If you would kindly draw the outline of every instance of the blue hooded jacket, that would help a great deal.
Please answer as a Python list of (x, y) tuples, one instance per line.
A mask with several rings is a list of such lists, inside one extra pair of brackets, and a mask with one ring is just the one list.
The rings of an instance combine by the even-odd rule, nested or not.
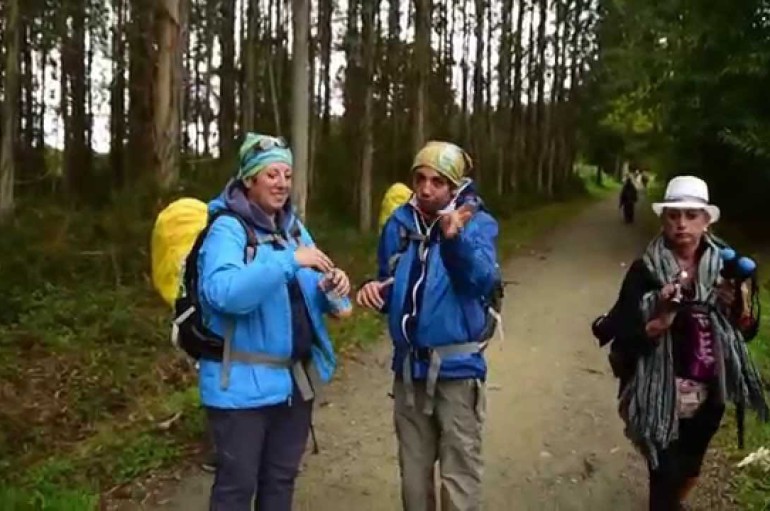
[[(258, 237), (281, 232), (288, 241), (288, 246), (284, 248), (267, 243), (258, 245), (253, 261), (247, 264), (244, 259), (247, 237), (244, 228), (236, 218), (221, 215), (212, 224), (199, 253), (198, 266), (200, 278), (199, 289), (203, 319), (206, 325), (219, 335), (223, 335), (226, 317), (235, 319), (232, 350), (261, 353), (290, 358), (295, 347), (297, 318), (291, 315), (299, 310), (290, 300), (290, 288), (295, 278), (304, 299), (311, 330), (300, 335), (312, 335), (311, 358), (325, 384), (330, 380), (337, 365), (323, 315), (331, 311), (331, 306), (318, 285), (323, 276), (315, 270), (299, 267), (293, 256), (298, 244), (291, 237), (289, 231), (296, 219), (289, 203), (279, 214), (276, 227), (268, 216), (247, 199), (239, 183), (233, 180), (220, 196), (209, 203), (209, 214), (225, 209), (237, 212), (254, 230)], [(229, 387), (222, 389), (220, 385), (221, 362), (200, 360), (199, 385), (201, 400), (204, 406), (232, 409), (254, 408), (292, 401), (293, 385), (289, 369), (231, 362)], [(301, 243), (312, 247), (313, 241), (307, 230), (301, 225)]]
[[(496, 253), (498, 224), (485, 209), (469, 182), (457, 198), (457, 207), (471, 201), (479, 206), (477, 210), (458, 236), (445, 240), (438, 224), (428, 225), (411, 201), (395, 210), (383, 228), (378, 249), (378, 280), (383, 281), (393, 275), (395, 281), (384, 292), (385, 307), (382, 312), (387, 313), (389, 330), (394, 346), (393, 370), (400, 377), (404, 358), (409, 352), (416, 353), (412, 365), (413, 379), (426, 379), (430, 358), (424, 354), (425, 348), (478, 341), (486, 327), (487, 317), (485, 300), (500, 277)], [(482, 353), (443, 356), (439, 379), (486, 379), (486, 364)], [(415, 237), (427, 236), (427, 244), (412, 239), (399, 258), (391, 275), (390, 258), (402, 248), (404, 234)]]

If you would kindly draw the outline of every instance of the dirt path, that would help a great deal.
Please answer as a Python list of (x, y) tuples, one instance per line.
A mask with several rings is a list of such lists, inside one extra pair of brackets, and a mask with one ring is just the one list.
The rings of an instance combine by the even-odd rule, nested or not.
[[(590, 321), (612, 303), (626, 266), (645, 243), (639, 228), (622, 225), (614, 198), (592, 207), (506, 265), (506, 278), (517, 283), (508, 287), (504, 313), (506, 341), (491, 346), (487, 425), (485, 436), (485, 510), (645, 510), (646, 473), (625, 439), (615, 409), (616, 384), (609, 371), (604, 352), (599, 350), (589, 332)], [(329, 404), (319, 409), (315, 423), (322, 453), (306, 456), (297, 489), (295, 510), (399, 510), (399, 490), (390, 398), (389, 345), (383, 342), (371, 351), (362, 353), (345, 363), (328, 393)], [(200, 472), (186, 477), (165, 496), (153, 511), (205, 511), (211, 477)]]

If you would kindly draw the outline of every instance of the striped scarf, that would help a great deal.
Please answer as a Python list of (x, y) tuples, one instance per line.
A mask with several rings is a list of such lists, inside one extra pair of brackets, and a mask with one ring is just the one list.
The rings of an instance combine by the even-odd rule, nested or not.
[[(678, 435), (678, 427), (676, 386), (672, 350), (674, 340), (668, 331), (663, 337), (653, 352), (638, 359), (634, 375), (625, 389), (621, 398), (621, 410), (626, 420), (626, 434), (645, 454), (654, 470), (658, 465), (658, 453), (666, 448)], [(748, 406), (754, 409), (762, 420), (767, 421), (770, 415), (764, 396), (760, 375), (750, 357), (742, 335), (716, 306), (717, 293), (716, 284), (722, 265), (719, 249), (712, 237), (705, 236), (706, 249), (700, 259), (695, 286), (695, 300), (709, 305), (710, 315), (716, 346), (720, 397), (722, 401), (728, 399), (737, 405)], [(665, 245), (664, 236), (658, 236), (649, 245), (643, 257), (645, 265), (660, 286), (673, 280), (680, 270), (673, 252)], [(653, 317), (657, 308), (658, 290), (646, 292), (641, 301), (642, 315), (645, 323)]]

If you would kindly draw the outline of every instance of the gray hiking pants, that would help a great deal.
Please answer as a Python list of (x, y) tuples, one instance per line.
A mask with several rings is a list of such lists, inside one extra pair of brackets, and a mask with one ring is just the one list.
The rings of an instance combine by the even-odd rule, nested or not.
[(485, 384), (479, 380), (438, 380), (436, 389), (433, 415), (424, 414), (423, 407), (426, 397), (425, 382), (414, 381), (415, 407), (408, 407), (406, 400), (406, 393), (403, 382), (396, 380), (394, 384), (394, 419), (397, 438), (402, 490), (402, 502), (404, 511), (436, 511), (435, 468), (437, 461), (441, 487), (441, 511), (477, 511), (481, 509), (481, 482), (483, 470), (482, 449), (482, 431), (486, 408)]

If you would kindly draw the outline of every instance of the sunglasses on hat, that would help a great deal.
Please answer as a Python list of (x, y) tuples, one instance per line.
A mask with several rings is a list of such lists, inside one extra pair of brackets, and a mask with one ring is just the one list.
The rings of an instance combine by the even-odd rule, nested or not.
[(278, 147), (279, 148), (288, 148), (288, 144), (282, 136), (276, 137), (263, 137), (252, 145), (244, 154), (241, 158), (241, 165), (243, 165), (259, 153)]

